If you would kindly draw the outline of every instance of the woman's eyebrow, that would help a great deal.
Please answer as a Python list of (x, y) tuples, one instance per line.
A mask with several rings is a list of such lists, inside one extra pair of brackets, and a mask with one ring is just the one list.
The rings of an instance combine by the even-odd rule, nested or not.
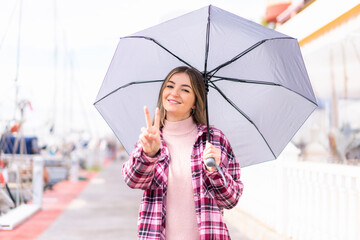
[[(190, 88), (191, 90), (192, 88), (190, 85), (186, 84), (182, 84), (181, 86)], [(176, 85), (176, 83), (170, 80), (168, 82), (172, 83), (172, 84)]]

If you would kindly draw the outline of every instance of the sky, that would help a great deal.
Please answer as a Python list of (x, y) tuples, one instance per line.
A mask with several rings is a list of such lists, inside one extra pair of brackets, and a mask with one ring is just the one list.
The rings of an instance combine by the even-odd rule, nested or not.
[(225, 0), (221, 1), (189, 0), (176, 0), (172, 1), (158, 0), (133, 0), (129, 1), (117, 0), (5, 0), (0, 2), (0, 132), (4, 131), (5, 126), (13, 124), (14, 120), (20, 120), (20, 110), (15, 111), (15, 93), (18, 88), (18, 101), (25, 100), (31, 103), (31, 107), (27, 104), (24, 109), (24, 134), (43, 135), (48, 133), (52, 125), (57, 133), (66, 134), (70, 132), (90, 132), (91, 136), (99, 137), (105, 134), (111, 134), (111, 131), (93, 105), (96, 96), (111, 60), (120, 37), (128, 35), (205, 6), (211, 4), (248, 19), (259, 23), (265, 12), (266, 0)]

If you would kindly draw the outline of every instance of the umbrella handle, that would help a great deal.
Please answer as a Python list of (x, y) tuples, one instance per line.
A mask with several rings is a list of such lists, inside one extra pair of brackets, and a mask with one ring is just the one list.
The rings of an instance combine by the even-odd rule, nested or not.
[(219, 167), (215, 162), (214, 158), (209, 158), (205, 160), (205, 163), (207, 167), (213, 167), (215, 166), (218, 171), (221, 175), (224, 181), (225, 185), (226, 188), (227, 186), (227, 182), (222, 171)]

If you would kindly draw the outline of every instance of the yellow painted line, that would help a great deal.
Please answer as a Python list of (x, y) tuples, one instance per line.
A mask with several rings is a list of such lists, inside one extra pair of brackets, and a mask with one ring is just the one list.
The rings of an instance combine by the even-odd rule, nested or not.
[(330, 22), (324, 26), (320, 28), (316, 31), (304, 38), (299, 41), (299, 45), (302, 46), (312, 41), (330, 30), (334, 28), (347, 21), (353, 17), (359, 15), (360, 13), (360, 3), (353, 8), (347, 12)]

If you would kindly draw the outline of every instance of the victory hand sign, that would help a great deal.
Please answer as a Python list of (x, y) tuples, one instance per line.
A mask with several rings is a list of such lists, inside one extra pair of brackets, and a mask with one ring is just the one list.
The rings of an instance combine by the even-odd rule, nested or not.
[(145, 105), (144, 110), (145, 116), (147, 127), (147, 128), (142, 127), (141, 132), (142, 132), (139, 137), (143, 150), (146, 155), (150, 157), (154, 157), (157, 153), (159, 150), (161, 145), (160, 132), (160, 112), (158, 108), (156, 108), (154, 122), (154, 124), (152, 124), (151, 119), (148, 108)]

